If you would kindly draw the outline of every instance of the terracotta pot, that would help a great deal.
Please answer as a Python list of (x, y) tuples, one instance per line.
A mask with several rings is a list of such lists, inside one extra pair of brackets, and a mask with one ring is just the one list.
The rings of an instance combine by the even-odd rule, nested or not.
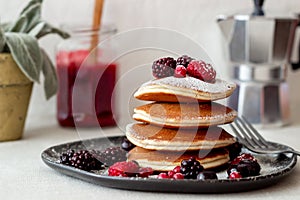
[(21, 138), (23, 134), (24, 126), (31, 94), (32, 90), (33, 82), (28, 79), (22, 72), (17, 65), (10, 54), (5, 53), (1, 53), (0, 56), (0, 141), (16, 140)]

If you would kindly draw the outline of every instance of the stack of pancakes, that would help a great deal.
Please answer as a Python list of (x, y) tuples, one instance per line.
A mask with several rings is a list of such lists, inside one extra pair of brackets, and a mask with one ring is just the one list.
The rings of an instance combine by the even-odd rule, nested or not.
[(232, 94), (236, 86), (232, 83), (217, 79), (215, 83), (208, 83), (192, 77), (179, 78), (173, 77), (168, 77), (150, 81), (142, 85), (133, 96), (140, 100), (152, 101), (147, 104), (135, 108), (133, 117), (137, 123), (127, 125), (126, 132), (126, 138), (137, 146), (128, 153), (128, 160), (135, 160), (143, 167), (151, 167), (155, 170), (160, 171), (167, 171), (171, 170), (176, 166), (180, 165), (181, 160), (188, 159), (193, 156), (202, 164), (205, 169), (213, 168), (221, 166), (229, 161), (229, 153), (227, 147), (236, 142), (235, 138), (217, 125), (229, 123), (233, 121), (237, 115), (236, 111), (213, 101), (225, 98)]

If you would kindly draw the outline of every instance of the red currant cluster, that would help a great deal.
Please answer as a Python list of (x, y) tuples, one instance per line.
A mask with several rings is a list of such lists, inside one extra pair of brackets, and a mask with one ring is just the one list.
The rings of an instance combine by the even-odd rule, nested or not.
[(166, 173), (161, 173), (158, 175), (158, 179), (184, 179), (184, 175), (181, 173), (180, 172), (181, 168), (180, 166), (176, 166), (174, 169)]

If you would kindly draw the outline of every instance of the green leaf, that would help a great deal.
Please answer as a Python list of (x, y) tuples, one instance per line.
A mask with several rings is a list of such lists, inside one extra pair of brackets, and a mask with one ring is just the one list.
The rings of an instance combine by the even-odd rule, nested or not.
[(26, 33), (30, 30), (40, 21), (41, 15), (41, 3), (36, 3), (34, 4), (33, 4), (25, 10), (24, 10), (16, 21), (17, 22), (14, 22), (9, 31), (10, 32), (22, 32)]
[(21, 12), (20, 15), (21, 13), (21, 15), (29, 10), (31, 6), (32, 6), (38, 3), (42, 4), (43, 0), (31, 0), (27, 5)]
[(39, 82), (39, 73), (40, 75), (43, 59), (42, 61), (42, 56), (40, 48), (36, 39), (28, 34), (20, 33), (6, 32), (8, 33), (5, 33), (7, 44), (13, 57), (15, 61), (18, 65), (23, 73), (31, 80), (34, 81)]
[(57, 79), (56, 72), (55, 68), (50, 59), (44, 50), (42, 50), (43, 59), (43, 63), (42, 70), (44, 77), (44, 85), (45, 95), (47, 100), (51, 98), (55, 93), (56, 95), (58, 85), (57, 83)]
[(6, 39), (2, 28), (0, 26), (0, 53), (3, 52), (4, 47), (6, 42)]
[(5, 22), (7, 23), (2, 23), (0, 26), (3, 30), (4, 32), (8, 32), (10, 29), (12, 25), (12, 23), (10, 22)]
[(28, 20), (26, 16), (23, 16), (19, 17), (19, 18), (14, 24), (13, 23), (8, 32), (25, 32), (28, 26)]
[(63, 38), (67, 38), (71, 36), (66, 32), (54, 27), (46, 22), (45, 21), (41, 21), (31, 30), (30, 30), (29, 34), (39, 39), (40, 38), (46, 35), (54, 33), (59, 35)]

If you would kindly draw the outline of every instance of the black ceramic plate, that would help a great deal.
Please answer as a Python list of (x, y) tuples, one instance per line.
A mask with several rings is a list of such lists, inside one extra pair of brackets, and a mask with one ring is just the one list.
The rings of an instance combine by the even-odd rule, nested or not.
[[(51, 147), (42, 152), (42, 160), (50, 167), (64, 174), (90, 182), (104, 186), (123, 189), (162, 192), (173, 192), (196, 193), (225, 193), (247, 191), (261, 188), (275, 184), (290, 173), (295, 166), (297, 161), (297, 156), (274, 155), (254, 154), (261, 166), (261, 174), (258, 176), (233, 180), (227, 179), (225, 170), (217, 173), (219, 180), (207, 180), (203, 181), (191, 180), (177, 180), (167, 179), (145, 178), (112, 177), (107, 175), (106, 169), (98, 171), (88, 172), (64, 165), (59, 163), (59, 157), (62, 152), (65, 152), (69, 149), (73, 149), (77, 150), (84, 149), (104, 149), (111, 146), (120, 146), (123, 137), (110, 137), (108, 138), (100, 138), (75, 142), (60, 145)], [(248, 151), (247, 149), (243, 149), (243, 151)]]

